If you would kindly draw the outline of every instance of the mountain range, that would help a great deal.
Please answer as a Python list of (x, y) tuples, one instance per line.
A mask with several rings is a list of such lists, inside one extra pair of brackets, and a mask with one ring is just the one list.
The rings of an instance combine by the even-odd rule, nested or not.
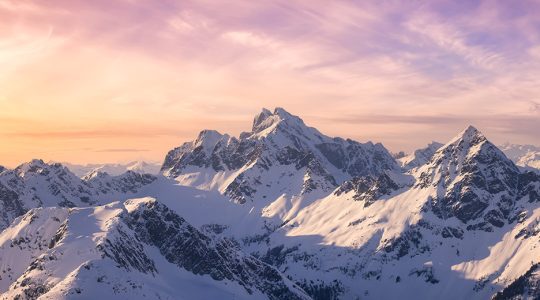
[(500, 148), (507, 156), (509, 158), (515, 162), (517, 166), (526, 167), (540, 169), (540, 148), (532, 145), (519, 145), (506, 143), (500, 146)]
[(85, 164), (87, 165), (73, 164), (64, 162), (60, 163), (65, 166), (73, 173), (78, 177), (82, 177), (86, 176), (95, 172), (104, 172), (110, 175), (115, 176), (120, 175), (128, 171), (131, 171), (143, 174), (151, 174), (155, 175), (159, 173), (161, 165), (162, 164), (154, 162), (138, 161), (135, 161), (124, 164), (115, 163), (99, 164)]
[(527, 299), (540, 297), (539, 265), (540, 249), (540, 172), (536, 165), (538, 150), (532, 146), (494, 145), (476, 128), (469, 126), (445, 144), (434, 142), (410, 154), (397, 159), (381, 144), (326, 136), (283, 109), (264, 110), (255, 116), (250, 130), (235, 137), (212, 130), (202, 130), (197, 138), (169, 151), (155, 175), (131, 171), (121, 174), (108, 174), (97, 168), (75, 174), (63, 165), (35, 160), (15, 168), (0, 170), (0, 290), (2, 299), (158, 299), (434, 299)]

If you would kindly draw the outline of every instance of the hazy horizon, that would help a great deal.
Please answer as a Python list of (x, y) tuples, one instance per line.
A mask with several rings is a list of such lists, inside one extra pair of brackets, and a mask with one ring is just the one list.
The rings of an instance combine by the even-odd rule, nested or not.
[(233, 1), (221, 4), (204, 1), (71, 1), (53, 0), (48, 2), (0, 0), (0, 78), (0, 165), (11, 167), (34, 158), (75, 163), (111, 163), (138, 160), (162, 161), (168, 150), (195, 138), (201, 129), (213, 129), (236, 136), (250, 129), (252, 118), (263, 108), (283, 107), (326, 135), (350, 138), (363, 142), (380, 142), (392, 152), (411, 151), (433, 141), (446, 142), (469, 125), (474, 125), (496, 144), (509, 143), (540, 145), (540, 101), (537, 90), (540, 85), (540, 3), (533, 1), (496, 1), (364, 2), (271, 1), (260, 3)]
[[(0, 165), (11, 168), (34, 159), (42, 159), (46, 162), (52, 162), (67, 163), (75, 165), (108, 164), (126, 164), (137, 161), (143, 161), (156, 164), (161, 164), (168, 151), (179, 146), (183, 143), (195, 140), (200, 131), (209, 129), (213, 131), (217, 129), (212, 128), (205, 128), (198, 131), (194, 136), (169, 147), (159, 159), (154, 159), (143, 156), (136, 157), (133, 159), (123, 159), (115, 161), (73, 161), (63, 160), (47, 159), (43, 157), (34, 157), (24, 161), (17, 162), (12, 165), (0, 163)], [(366, 142), (370, 141), (374, 143), (382, 143), (391, 153), (397, 153), (403, 150), (407, 155), (416, 150), (424, 147), (431, 142), (438, 142), (444, 144), (448, 142), (452, 138), (457, 135), (468, 126), (471, 125), (475, 127), (485, 135), (493, 142), (499, 145), (506, 143), (512, 143), (508, 141), (497, 142), (491, 139), (482, 129), (472, 124), (468, 124), (457, 130), (444, 138), (444, 140), (438, 139), (430, 139), (429, 137), (425, 137), (427, 142), (421, 145), (414, 146), (410, 149), (393, 149), (384, 144), (383, 142), (375, 140), (356, 140), (360, 142)], [(249, 122), (249, 126), (244, 130), (234, 134), (218, 130), (217, 131), (223, 134), (230, 134), (237, 137), (241, 134), (239, 133), (249, 131), (251, 124)], [(132, 152), (128, 149), (110, 149), (111, 152)], [(309, 123), (301, 116), (298, 116), (303, 119), (307, 126), (314, 127), (320, 131), (320, 128)], [(332, 136), (330, 137), (354, 138), (347, 136)], [(538, 145), (528, 143), (530, 144), (521, 144), (524, 145), (531, 145), (536, 146)], [(327, 133), (321, 130), (321, 133), (325, 134)]]

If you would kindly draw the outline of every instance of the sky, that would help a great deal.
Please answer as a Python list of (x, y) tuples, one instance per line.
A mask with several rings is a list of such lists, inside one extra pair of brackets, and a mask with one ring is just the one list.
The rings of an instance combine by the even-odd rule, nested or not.
[(168, 150), (196, 137), (201, 129), (213, 129), (234, 135), (250, 130), (253, 117), (263, 108), (283, 107), (327, 135), (382, 143), (392, 151), (410, 151), (434, 140), (446, 142), (469, 124), (474, 125), (495, 143), (540, 144), (540, 1), (384, 1), (305, 1), (277, 0), (273, 1), (67, 0), (30, 1), (20, 0), (0, 0), (0, 165), (13, 166), (33, 158), (81, 163), (124, 162), (136, 159), (162, 161)]

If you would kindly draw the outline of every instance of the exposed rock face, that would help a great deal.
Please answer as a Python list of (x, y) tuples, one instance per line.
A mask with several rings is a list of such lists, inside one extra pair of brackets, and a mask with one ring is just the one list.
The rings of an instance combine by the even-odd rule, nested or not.
[(127, 171), (126, 173), (116, 176), (111, 176), (106, 173), (99, 172), (95, 174), (91, 174), (83, 179), (94, 189), (99, 193), (103, 194), (112, 193), (135, 193), (143, 187), (150, 184), (156, 180), (156, 176), (149, 174), (143, 174), (132, 171)]
[(25, 209), (19, 199), (19, 195), (10, 189), (7, 188), (4, 184), (0, 183), (0, 228), (6, 228), (10, 223), (12, 219), (13, 221), (16, 217), (25, 213)]
[(519, 197), (527, 197), (529, 202), (540, 202), (540, 176), (537, 172), (529, 171), (525, 171), (519, 175), (518, 180), (518, 190), (520, 194)]
[(364, 201), (364, 206), (366, 207), (370, 205), (375, 201), (383, 196), (391, 195), (391, 194), (402, 187), (399, 184), (395, 182), (386, 174), (381, 174), (377, 179), (370, 176), (360, 177), (356, 177), (343, 183), (335, 192), (336, 195), (340, 195), (354, 190), (355, 193), (353, 199), (360, 201)]
[(540, 284), (539, 263), (532, 265), (530, 269), (523, 275), (519, 277), (504, 289), (493, 296), (491, 300), (501, 300), (536, 299), (540, 299)]

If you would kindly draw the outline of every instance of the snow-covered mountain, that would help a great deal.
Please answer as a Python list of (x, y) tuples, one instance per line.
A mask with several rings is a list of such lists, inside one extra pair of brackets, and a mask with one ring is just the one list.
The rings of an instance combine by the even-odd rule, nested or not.
[(169, 151), (161, 169), (163, 176), (143, 175), (133, 172), (114, 177), (97, 170), (79, 178), (61, 165), (34, 161), (12, 170), (0, 171), (0, 210), (5, 226), (15, 219), (0, 235), (0, 289), (7, 300), (19, 295), (20, 299), (114, 298), (179, 299), (237, 298), (272, 299), (489, 299), (535, 299), (540, 297), (538, 266), (540, 262), (540, 173), (519, 167), (474, 127), (468, 127), (445, 145), (434, 143), (396, 161), (382, 145), (329, 137), (308, 126), (298, 117), (278, 108), (272, 112), (265, 109), (255, 117), (251, 131), (235, 137), (209, 130), (202, 131), (196, 140)]
[(507, 156), (519, 166), (524, 167), (529, 167), (531, 168), (540, 169), (540, 148), (532, 145), (519, 145), (506, 143), (500, 146), (500, 148)]
[(271, 299), (310, 299), (304, 292), (274, 268), (250, 255), (243, 254), (234, 242), (226, 239), (212, 239), (191, 225), (172, 210), (150, 198), (143, 198), (122, 203), (116, 202), (103, 206), (88, 208), (37, 208), (16, 219), (14, 223), (0, 235), (0, 266), (2, 273), (0, 284), (3, 299), (99, 299), (246, 299), (267, 297)]
[(259, 208), (266, 207), (266, 217), (278, 216), (283, 219), (309, 204), (313, 200), (330, 193), (342, 182), (356, 176), (372, 175), (377, 176), (387, 171), (397, 171), (399, 167), (388, 151), (381, 144), (361, 143), (349, 139), (331, 138), (322, 134), (316, 129), (306, 126), (300, 118), (292, 115), (281, 108), (277, 108), (272, 112), (265, 109), (254, 118), (251, 131), (243, 133), (237, 138), (211, 130), (205, 130), (200, 133), (197, 139), (172, 150), (167, 155), (161, 170), (165, 176), (176, 179), (181, 184), (208, 190), (217, 190), (239, 203), (248, 203)]
[(6, 170), (0, 173), (0, 229), (7, 227), (15, 218), (23, 214), (30, 209), (38, 207), (68, 207), (96, 205), (102, 203), (108, 203), (115, 197), (125, 198), (136, 192), (144, 186), (156, 180), (155, 176), (147, 174), (141, 174), (130, 171), (118, 176), (110, 176), (104, 173), (98, 173), (101, 175), (82, 179), (70, 172), (70, 170), (58, 163), (49, 164), (39, 160), (34, 160), (19, 166), (12, 170)]
[(125, 164), (114, 163), (104, 164), (87, 164), (85, 165), (73, 164), (65, 162), (60, 163), (65, 166), (73, 173), (79, 177), (83, 177), (95, 172), (103, 172), (108, 174), (114, 176), (120, 175), (128, 171), (131, 171), (142, 174), (150, 174), (155, 175), (159, 173), (161, 165), (160, 163), (140, 161), (135, 161)]
[[(317, 131), (313, 131), (297, 118), (277, 109), (272, 113), (266, 109), (255, 118), (252, 131), (241, 135), (239, 139), (209, 131), (203, 131), (197, 140), (175, 149), (168, 154), (162, 170), (165, 174), (183, 184), (216, 191), (238, 200), (230, 191), (230, 185), (249, 195), (238, 202), (254, 207), (266, 220), (259, 233), (238, 234), (233, 221), (225, 232), (242, 241), (244, 249), (274, 265), (298, 282), (318, 282), (314, 285), (304, 287), (312, 296), (331, 295), (340, 298), (393, 298), (404, 295), (423, 299), (449, 297), (448, 291), (457, 290), (457, 298), (489, 298), (529, 269), (530, 263), (523, 263), (523, 257), (528, 257), (527, 247), (536, 247), (536, 241), (514, 241), (514, 237), (527, 226), (533, 226), (537, 214), (534, 203), (539, 199), (540, 180), (535, 173), (521, 171), (495, 146), (473, 127), (469, 127), (445, 145), (434, 143), (401, 161), (407, 173), (399, 173), (385, 149), (385, 155), (363, 156), (372, 161), (363, 166), (385, 166), (353, 172), (343, 171), (344, 162), (355, 154), (340, 155), (349, 147), (329, 146), (325, 156), (324, 148), (331, 142)], [(309, 192), (317, 195), (307, 201), (300, 183), (293, 189), (289, 188), (296, 182), (302, 182), (289, 173), (272, 170), (287, 165), (275, 158), (281, 149), (303, 149), (325, 172), (336, 183), (331, 191), (323, 184), (316, 184)], [(240, 177), (242, 185), (233, 184), (243, 172), (258, 164), (259, 160), (267, 163), (267, 167)], [(285, 193), (257, 193), (266, 186)], [(498, 256), (487, 256), (483, 252), (498, 248)], [(286, 190), (276, 178), (287, 178)], [(513, 260), (516, 268), (506, 269), (506, 263)], [(235, 149), (258, 149), (238, 154)], [(235, 156), (237, 164), (225, 164)], [(305, 179), (308, 172), (302, 171), (300, 175)], [(258, 145), (251, 148), (237, 145)], [(483, 269), (473, 267), (483, 264)]]
[(416, 185), (423, 188), (432, 186), (436, 188), (437, 193), (432, 196), (428, 208), (437, 216), (444, 219), (455, 217), (464, 223), (468, 223), (482, 217), (482, 221), (475, 226), (491, 232), (492, 228), (488, 224), (498, 227), (502, 226), (506, 219), (515, 217), (512, 210), (515, 204), (515, 198), (521, 196), (518, 187), (520, 171), (496, 146), (491, 143), (474, 127), (469, 127), (457, 137), (434, 154), (429, 163), (421, 167), (418, 171), (417, 181)]
[[(277, 230), (268, 235), (258, 247), (251, 244), (250, 248), (264, 256), (270, 255), (275, 264), (279, 264), (284, 272), (294, 278), (315, 274), (318, 279), (326, 278), (324, 285), (330, 285), (335, 278), (340, 282), (337, 289), (344, 300), (357, 297), (379, 299), (408, 298), (431, 299), (435, 298), (486, 299), (527, 271), (532, 261), (537, 261), (538, 254), (531, 254), (540, 242), (534, 236), (539, 211), (536, 204), (539, 199), (540, 177), (534, 173), (520, 173), (510, 160), (472, 126), (437, 151), (431, 160), (409, 177), (399, 178), (386, 177), (358, 179), (345, 183), (332, 194), (311, 204)], [(310, 243), (305, 241), (316, 239)]]
[(434, 141), (429, 144), (424, 148), (419, 149), (414, 151), (412, 154), (403, 156), (398, 158), (398, 161), (401, 166), (406, 169), (410, 169), (421, 166), (428, 162), (438, 149), (444, 145)]
[[(519, 167), (540, 169), (540, 148), (532, 145), (521, 145), (506, 143), (497, 147)], [(422, 165), (428, 161), (431, 157), (443, 144), (436, 142), (432, 142), (426, 147), (415, 151), (414, 153), (407, 155), (401, 153), (396, 158), (402, 167), (406, 169), (410, 169)]]

